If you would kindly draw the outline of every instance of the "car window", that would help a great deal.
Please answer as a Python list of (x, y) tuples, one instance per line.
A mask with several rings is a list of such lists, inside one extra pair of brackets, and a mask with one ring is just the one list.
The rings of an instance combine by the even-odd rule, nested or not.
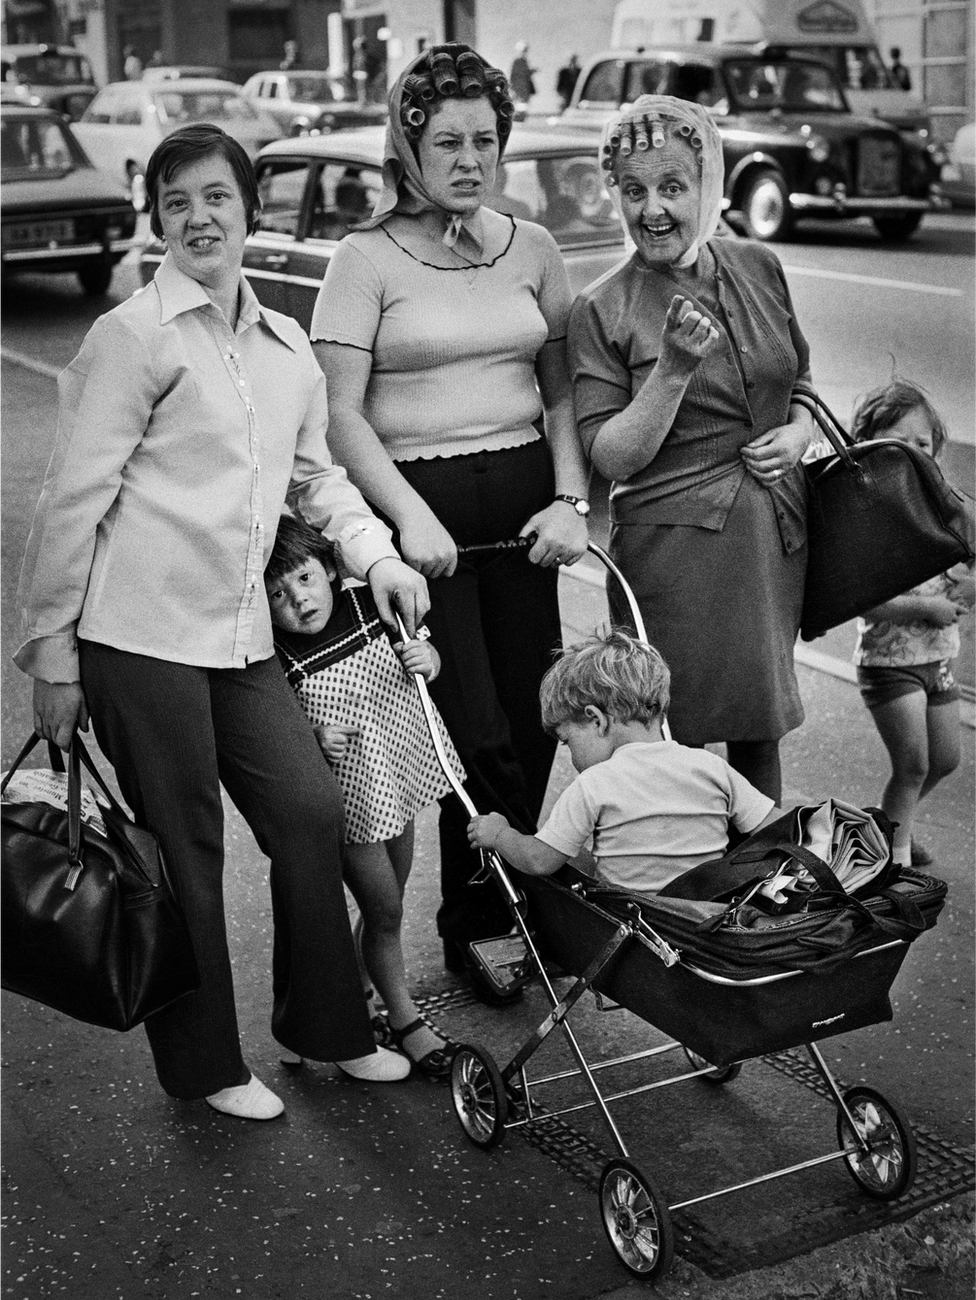
[(17, 73), (21, 80), (38, 85), (68, 85), (78, 83), (95, 83), (88, 61), (80, 55), (67, 55), (48, 52), (30, 56), (18, 56), (15, 62)]
[(642, 95), (666, 93), (668, 65), (658, 61), (638, 61), (628, 64), (622, 101), (632, 102)]
[(331, 102), (334, 98), (330, 78), (324, 75), (316, 75), (306, 76), (291, 76), (287, 77), (288, 97), (293, 101), (303, 103)]
[(608, 60), (596, 66), (589, 75), (581, 93), (580, 100), (589, 104), (604, 103), (617, 108), (623, 100), (623, 82), (626, 65), (625, 60)]
[(622, 226), (604, 185), (603, 175), (595, 158), (582, 155), (571, 155), (566, 157), (506, 160), (498, 165), (495, 190), (488, 203), (495, 210), (542, 224), (553, 234), (558, 244), (599, 243), (623, 240)]
[(82, 117), (83, 122), (105, 124), (110, 122), (118, 104), (119, 98), (117, 91), (106, 89), (96, 95)]
[(307, 160), (295, 159), (275, 159), (265, 161), (259, 165), (257, 176), (262, 209), (257, 224), (259, 230), (268, 231), (293, 237), (297, 236), (303, 201), (311, 164)]
[(141, 126), (142, 118), (143, 102), (138, 96), (122, 95), (118, 101), (112, 119), (115, 124), (129, 126)]
[(215, 90), (187, 91), (178, 89), (174, 86), (155, 95), (156, 105), (162, 119), (175, 122), (187, 122), (198, 121), (219, 122), (252, 120), (257, 117), (256, 110), (237, 92)]
[(312, 239), (339, 240), (370, 214), (382, 189), (381, 173), (376, 168), (338, 162), (328, 162), (322, 166), (315, 183), (308, 237)]
[(846, 105), (832, 70), (825, 65), (784, 61), (743, 60), (726, 63), (726, 71), (730, 88), (739, 107), (755, 111), (768, 111), (775, 108), (786, 111), (846, 111)]
[(275, 81), (269, 81), (262, 84), (260, 92), (263, 97), (271, 99), (278, 98), (279, 92), (279, 84)]
[(711, 66), (690, 64), (673, 65), (670, 87), (665, 93), (669, 93), (678, 98), (710, 107), (716, 103), (722, 94), (717, 88), (715, 71)]
[(59, 175), (79, 164), (80, 156), (59, 122), (46, 119), (4, 119), (0, 125), (0, 166), (4, 172), (30, 173), (36, 175), (47, 173)]

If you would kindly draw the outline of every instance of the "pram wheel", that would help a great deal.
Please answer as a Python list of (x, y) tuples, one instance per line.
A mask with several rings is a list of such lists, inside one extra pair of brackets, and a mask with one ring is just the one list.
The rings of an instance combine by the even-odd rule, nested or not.
[(457, 1118), (468, 1137), (476, 1145), (484, 1149), (492, 1148), (501, 1142), (505, 1134), (505, 1124), (508, 1117), (508, 1101), (501, 1075), (494, 1060), (484, 1048), (473, 1044), (460, 1045), (453, 1058), (451, 1072), (451, 1095)]
[(653, 1182), (628, 1161), (617, 1158), (606, 1165), (601, 1176), (599, 1192), (601, 1214), (606, 1235), (617, 1256), (630, 1273), (645, 1280), (662, 1275), (671, 1267), (674, 1253), (673, 1229), (667, 1204)]
[[(842, 1148), (847, 1152), (845, 1163), (852, 1177), (864, 1193), (873, 1198), (884, 1201), (893, 1200), (905, 1193), (914, 1184), (917, 1168), (917, 1154), (915, 1140), (910, 1126), (897, 1107), (872, 1088), (857, 1087), (845, 1091), (843, 1098), (854, 1120), (857, 1134), (853, 1132), (843, 1112), (838, 1110), (837, 1123), (838, 1139)], [(866, 1153), (859, 1144), (859, 1138), (868, 1143), (870, 1148)]]
[[(741, 1071), (742, 1063), (734, 1063), (725, 1067), (713, 1067), (708, 1074), (700, 1075), (702, 1081), (713, 1086), (722, 1085), (735, 1079)], [(711, 1065), (709, 1061), (686, 1046), (682, 1045), (682, 1049), (694, 1069), (702, 1070)]]

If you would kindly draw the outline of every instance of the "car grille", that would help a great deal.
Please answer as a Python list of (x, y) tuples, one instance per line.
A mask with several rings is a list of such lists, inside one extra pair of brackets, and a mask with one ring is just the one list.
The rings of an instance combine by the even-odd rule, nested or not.
[(863, 196), (880, 196), (897, 195), (900, 191), (900, 143), (896, 137), (885, 135), (865, 135), (860, 138), (857, 158), (856, 193)]

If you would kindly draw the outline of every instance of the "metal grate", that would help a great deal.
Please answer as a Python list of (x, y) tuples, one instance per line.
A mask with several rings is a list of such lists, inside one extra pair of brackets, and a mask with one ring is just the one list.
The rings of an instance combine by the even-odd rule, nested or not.
[(856, 192), (862, 196), (881, 196), (898, 195), (900, 186), (900, 157), (901, 147), (897, 137), (884, 135), (864, 135), (859, 139)]
[[(822, 1246), (911, 1217), (926, 1208), (973, 1189), (976, 1184), (976, 1160), (972, 1152), (959, 1148), (923, 1126), (912, 1124), (918, 1151), (918, 1175), (911, 1191), (897, 1202), (878, 1202), (862, 1196), (844, 1179), (839, 1197), (811, 1208), (808, 1203), (786, 1232), (754, 1242), (733, 1242), (715, 1233), (696, 1216), (686, 1210), (672, 1211), (677, 1253), (715, 1280), (794, 1259)], [(558, 1116), (551, 1116), (534, 1100), (539, 1119), (515, 1132), (593, 1192), (597, 1192), (602, 1169), (613, 1156)], [(797, 1048), (759, 1058), (768, 1065), (827, 1099), (828, 1089), (805, 1053)], [(416, 999), (424, 1010), (472, 1005), (474, 998), (467, 989), (459, 988)]]

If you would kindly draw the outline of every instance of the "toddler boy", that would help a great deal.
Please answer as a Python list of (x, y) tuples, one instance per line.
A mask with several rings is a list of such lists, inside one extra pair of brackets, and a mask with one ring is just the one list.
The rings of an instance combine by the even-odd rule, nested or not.
[(655, 894), (684, 872), (727, 851), (729, 822), (746, 835), (782, 815), (778, 807), (717, 755), (664, 738), (662, 726), (670, 699), (670, 672), (660, 653), (645, 643), (617, 630), (567, 648), (544, 677), (539, 693), (544, 728), (568, 746), (578, 776), (560, 796), (546, 822), (534, 836), (517, 833), (500, 813), (477, 816), (469, 823), (468, 836), (473, 848), (494, 849), (517, 869), (533, 875), (551, 875), (592, 841), (597, 878), (609, 885), (631, 891)]

